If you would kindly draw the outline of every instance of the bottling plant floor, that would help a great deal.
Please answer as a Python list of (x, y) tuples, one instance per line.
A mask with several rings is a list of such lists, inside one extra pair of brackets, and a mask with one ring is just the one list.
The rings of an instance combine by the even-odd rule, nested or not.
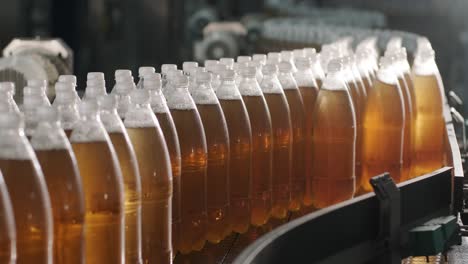
[[(237, 255), (257, 238), (278, 226), (287, 222), (292, 218), (298, 216), (290, 215), (288, 219), (282, 220), (273, 220), (266, 224), (265, 226), (257, 228), (251, 227), (247, 233), (243, 234), (232, 234), (219, 243), (215, 245), (207, 242), (203, 250), (199, 252), (194, 252), (186, 255), (178, 254), (174, 260), (174, 264), (228, 264), (233, 262)], [(463, 237), (463, 241), (462, 245), (453, 247), (448, 253), (446, 262), (444, 255), (440, 254), (436, 256), (424, 257), (411, 257), (402, 261), (402, 264), (443, 264), (447, 263), (452, 264), (468, 264), (468, 237)]]

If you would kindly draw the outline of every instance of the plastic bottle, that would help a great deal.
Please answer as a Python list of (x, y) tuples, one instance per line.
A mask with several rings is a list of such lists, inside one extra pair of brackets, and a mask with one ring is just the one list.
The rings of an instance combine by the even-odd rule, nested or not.
[(85, 205), (81, 179), (77, 166), (77, 162), (69, 142), (60, 124), (57, 111), (52, 106), (42, 106), (36, 109), (37, 113), (38, 126), (33, 131), (31, 140), (31, 144), (36, 154), (44, 175), (51, 201), (54, 225), (53, 228), (54, 237), (53, 248), (53, 263), (83, 263), (85, 243), (84, 238), (85, 212)]
[(154, 67), (144, 66), (143, 67), (139, 67), (138, 71), (139, 75), (139, 80), (137, 85), (136, 88), (141, 89), (144, 87), (144, 82), (145, 76), (155, 73), (155, 69)]
[(388, 59), (382, 56), (380, 70), (379, 68), (374, 86), (369, 95), (363, 118), (363, 134), (364, 138), (362, 152), (362, 177), (361, 186), (364, 192), (372, 191), (372, 187), (369, 182), (370, 178), (388, 171), (396, 183), (401, 181), (404, 126), (405, 122), (405, 113), (403, 97), (396, 73), (391, 67), (391, 63)]
[(9, 192), (12, 204), (16, 229), (16, 235), (17, 263), (44, 263), (51, 264), (53, 260), (52, 248), (53, 242), (53, 221), (50, 201), (46, 184), (41, 168), (32, 148), (24, 134), (24, 123), (21, 114), (14, 111), (10, 110), (10, 105), (4, 103), (0, 103), (0, 170), (2, 171), (5, 182)]
[(237, 63), (244, 63), (249, 62), (253, 59), (249, 56), (238, 56), (237, 59)]
[(100, 118), (107, 132), (116, 152), (123, 178), (124, 194), (125, 226), (125, 262), (132, 263), (142, 263), (141, 247), (142, 237), (141, 216), (142, 196), (141, 177), (139, 171), (138, 164), (135, 151), (125, 128), (117, 112), (117, 102), (114, 95), (105, 95), (98, 98), (100, 109)]
[(356, 122), (354, 110), (350, 94), (342, 78), (343, 65), (336, 58), (328, 64), (328, 73), (319, 92), (315, 106), (313, 121), (313, 130), (312, 134), (313, 148), (312, 179), (308, 182), (313, 198), (314, 207), (321, 208), (352, 198), (355, 191), (355, 177), (354, 173), (355, 157), (356, 131)]
[(24, 115), (25, 125), (25, 133), (29, 140), (32, 134), (36, 127), (38, 122), (36, 115), (37, 109), (41, 106), (50, 106), (50, 102), (48, 101), (47, 97), (42, 97), (42, 91), (38, 88), (26, 86), (23, 91), (23, 103), (21, 109)]
[(325, 73), (320, 62), (320, 54), (316, 53), (315, 49), (311, 48), (305, 48), (304, 51), (305, 57), (309, 59), (311, 64), (311, 70), (314, 75), (314, 77), (318, 87), (320, 88), (325, 77)]
[(416, 177), (443, 167), (443, 159), (445, 124), (443, 113), (444, 89), (440, 75), (435, 60), (435, 55), (433, 49), (424, 49), (419, 52), (414, 61), (412, 77), (414, 84), (416, 117), (414, 129), (414, 151), (415, 155), (412, 160), (413, 162), (411, 177)]
[(199, 113), (188, 91), (188, 81), (187, 77), (183, 75), (179, 75), (174, 81), (174, 86), (173, 90), (166, 99), (176, 128), (179, 139), (181, 154), (181, 232), (180, 251), (185, 254), (193, 250), (201, 250), (205, 243), (206, 235), (207, 213), (206, 194), (207, 148), (205, 134)]
[(164, 136), (170, 157), (173, 181), (172, 210), (172, 243), (174, 252), (179, 250), (181, 215), (181, 192), (181, 157), (178, 137), (175, 125), (166, 102), (166, 100), (161, 91), (161, 75), (157, 73), (146, 76), (146, 81), (144, 86), (150, 93), (149, 97), (151, 109), (156, 116)]
[[(298, 58), (295, 63), (298, 70), (294, 75), (296, 81), (304, 103), (305, 121), (305, 135), (304, 133), (305, 141), (305, 177), (306, 181), (310, 181), (312, 177), (312, 162), (313, 158), (312, 156), (313, 146), (312, 142), (313, 120), (313, 112), (315, 108), (316, 101), (319, 91), (317, 83), (314, 75), (310, 69), (310, 60), (307, 58)], [(307, 183), (305, 186), (305, 192), (303, 202), (304, 206), (312, 206), (312, 192), (308, 187), (311, 183)]]
[[(290, 187), (292, 178), (292, 127), (290, 111), (286, 97), (277, 76), (278, 70), (276, 65), (267, 63), (262, 69), (264, 78), (260, 86), (263, 93), (271, 119), (272, 133), (273, 137), (271, 141), (273, 152), (272, 161), (273, 165), (272, 182), (272, 210), (271, 215), (276, 218), (281, 219), (285, 218), (291, 201), (291, 191)], [(251, 73), (245, 71), (246, 81), (251, 82), (249, 77)]]
[[(77, 103), (81, 102), (79, 96), (76, 90), (77, 84), (77, 79), (75, 75), (60, 75), (58, 79), (58, 82), (61, 83), (67, 83), (71, 85), (63, 86), (61, 87), (66, 88), (67, 88), (67, 91), (71, 91), (73, 93), (75, 100), (76, 104)], [(57, 87), (56, 89), (56, 94), (57, 92)]]
[(85, 259), (87, 263), (124, 263), (125, 242), (124, 233), (124, 200), (123, 179), (115, 150), (99, 116), (97, 103), (92, 101), (85, 101), (80, 104), (80, 111), (81, 119), (75, 126), (71, 135), (70, 141), (77, 160), (78, 166), (82, 181), (85, 200)]
[(205, 133), (208, 153), (207, 166), (207, 213), (208, 217), (207, 228), (207, 240), (213, 243), (218, 243), (227, 235), (232, 231), (229, 222), (229, 145), (229, 136), (226, 121), (218, 100), (211, 86), (211, 74), (207, 72), (201, 72), (196, 75), (197, 88), (192, 92), (192, 97), (196, 105), (199, 112)]
[(232, 58), (221, 58), (220, 60), (219, 58), (219, 63), (224, 65), (228, 68), (226, 69), (232, 69), (234, 64), (234, 59)]
[(115, 73), (115, 80), (116, 82), (114, 87), (110, 93), (116, 95), (117, 105), (117, 111), (121, 119), (124, 120), (129, 108), (131, 103), (130, 100), (130, 96), (131, 92), (135, 89), (135, 85), (132, 78), (131, 71), (127, 70), (117, 70)]
[(291, 168), (292, 172), (291, 177), (291, 200), (288, 208), (292, 211), (296, 211), (300, 210), (305, 193), (306, 171), (306, 161), (305, 157), (306, 143), (306, 128), (305, 109), (303, 99), (297, 83), (292, 74), (293, 69), (291, 63), (287, 62), (282, 62), (278, 64), (279, 71), (278, 76), (289, 106), (292, 129), (292, 159)]
[(137, 89), (132, 94), (132, 106), (128, 113), (124, 123), (135, 151), (137, 158), (141, 177), (142, 193), (142, 247), (143, 263), (171, 263), (172, 257), (171, 217), (172, 203), (172, 177), (169, 153), (165, 142), (164, 137), (158, 122), (150, 107), (149, 100), (149, 91), (146, 89)]
[[(273, 176), (273, 139), (272, 122), (268, 107), (258, 82), (260, 65), (258, 61), (254, 68), (251, 66), (244, 68), (241, 72), (241, 82), (239, 88), (240, 93), (241, 93), (249, 115), (251, 131), (252, 131), (252, 189), (251, 193), (252, 219), (251, 221), (254, 226), (260, 226), (265, 224), (271, 216), (272, 204)], [(251, 74), (255, 74), (256, 80), (251, 80)]]
[(57, 82), (55, 86), (56, 90), (56, 97), (52, 105), (57, 109), (61, 125), (65, 132), (68, 138), (70, 138), (73, 129), (75, 125), (80, 119), (78, 108), (73, 91), (69, 90), (72, 88), (72, 84), (68, 83), (63, 83)]
[[(252, 187), (252, 138), (249, 115), (235, 81), (235, 74), (234, 70), (226, 70), (221, 73), (221, 84), (218, 89), (216, 94), (218, 98), (226, 120), (228, 130), (230, 146), (229, 182), (230, 188), (230, 212), (231, 226), (233, 231), (240, 233), (246, 232), (250, 224), (260, 225), (268, 220), (270, 208), (268, 187), (263, 190), (260, 185), (258, 188)], [(254, 208), (251, 210), (251, 199), (257, 199), (264, 193), (264, 201), (265, 207)]]
[(16, 229), (13, 208), (9, 193), (5, 182), (2, 174), (0, 171), (0, 262), (7, 264), (12, 264), (16, 263), (17, 258), (16, 239)]
[[(412, 165), (411, 159), (414, 153), (413, 148), (413, 139), (412, 135), (413, 129), (413, 124), (416, 118), (415, 114), (413, 110), (412, 98), (410, 93), (410, 89), (405, 77), (405, 72), (401, 66), (395, 52), (398, 50), (394, 50), (394, 52), (386, 52), (385, 57), (389, 60), (390, 66), (394, 70), (398, 80), (398, 86), (401, 90), (404, 105), (405, 119), (403, 141), (403, 154), (402, 158), (403, 164), (401, 177), (401, 181), (404, 181), (410, 178), (411, 163)], [(392, 45), (396, 45), (395, 43)]]

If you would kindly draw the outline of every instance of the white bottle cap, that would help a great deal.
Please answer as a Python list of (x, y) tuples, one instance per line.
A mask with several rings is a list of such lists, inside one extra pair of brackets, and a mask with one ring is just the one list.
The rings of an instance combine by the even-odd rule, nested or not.
[(238, 56), (237, 58), (237, 62), (240, 63), (248, 62), (252, 60), (253, 59), (249, 56)]
[(145, 76), (150, 74), (155, 73), (155, 69), (154, 67), (146, 66), (141, 66), (143, 67), (139, 67), (138, 74), (139, 72), (139, 77), (145, 77)]
[(76, 86), (77, 81), (77, 77), (74, 75), (60, 75), (58, 79), (58, 82), (72, 83), (74, 87), (75, 86)]
[(232, 68), (234, 63), (234, 59), (232, 58), (222, 58), (219, 60), (220, 64), (222, 64), (228, 67), (228, 68)]
[(101, 80), (105, 80), (105, 78), (104, 73), (100, 72), (90, 72), (88, 73), (87, 74), (87, 80), (96, 79)]
[(166, 74), (171, 71), (173, 70), (177, 70), (177, 65), (173, 64), (163, 64), (161, 67), (161, 72), (162, 74)]
[(55, 88), (56, 94), (70, 91), (73, 92), (74, 92), (75, 89), (73, 83), (69, 82), (58, 82), (55, 84)]
[(193, 61), (187, 61), (183, 63), (182, 67), (184, 72), (189, 73), (191, 73), (191, 70), (198, 67), (198, 63)]
[(27, 86), (39, 87), (43, 87), (43, 88), (47, 87), (48, 82), (46, 81), (48, 80), (36, 79), (32, 79), (27, 81)]

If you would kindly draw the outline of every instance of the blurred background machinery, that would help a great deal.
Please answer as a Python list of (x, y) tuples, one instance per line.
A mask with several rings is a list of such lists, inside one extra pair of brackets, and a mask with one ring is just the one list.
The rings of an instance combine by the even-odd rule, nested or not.
[[(468, 9), (468, 2), (463, 0), (446, 1), (442, 0), (386, 1), (362, 0), (347, 1), (343, 0), (210, 0), (136, 0), (132, 1), (116, 0), (71, 0), (67, 1), (53, 0), (19, 0), (3, 2), (0, 11), (0, 49), (4, 49), (14, 38), (21, 37), (33, 38), (38, 37), (44, 38), (57, 37), (69, 45), (74, 54), (73, 68), (76, 75), (82, 77), (89, 71), (104, 71), (110, 83), (115, 68), (128, 68), (134, 71), (141, 65), (160, 65), (164, 63), (208, 59), (254, 52), (259, 49), (274, 48), (270, 40), (275, 40), (328, 39), (321, 35), (307, 36), (301, 35), (300, 29), (273, 29), (278, 24), (288, 24), (288, 19), (278, 22), (278, 18), (293, 17), (302, 21), (289, 21), (290, 24), (301, 23), (321, 27), (325, 26), (350, 27), (369, 30), (390, 28), (399, 32), (411, 32), (428, 37), (437, 52), (437, 60), (447, 88), (456, 91), (464, 101), (468, 101), (468, 92), (463, 89), (468, 83), (468, 76), (462, 71), (468, 67), (468, 33), (464, 11)], [(411, 36), (402, 33), (405, 46), (411, 45)], [(79, 83), (79, 88), (83, 88), (84, 83)], [(468, 106), (462, 106), (467, 113)]]

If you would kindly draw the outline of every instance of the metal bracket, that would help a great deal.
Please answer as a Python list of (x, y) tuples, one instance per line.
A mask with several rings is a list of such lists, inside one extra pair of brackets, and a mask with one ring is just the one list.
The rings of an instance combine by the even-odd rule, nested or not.
[(401, 219), (400, 216), (401, 211), (400, 192), (393, 180), (387, 172), (383, 174), (372, 178), (371, 177), (370, 182), (380, 203), (380, 223), (378, 240), (382, 241), (382, 245), (387, 252), (374, 263), (394, 264), (401, 263), (400, 248), (400, 223)]

